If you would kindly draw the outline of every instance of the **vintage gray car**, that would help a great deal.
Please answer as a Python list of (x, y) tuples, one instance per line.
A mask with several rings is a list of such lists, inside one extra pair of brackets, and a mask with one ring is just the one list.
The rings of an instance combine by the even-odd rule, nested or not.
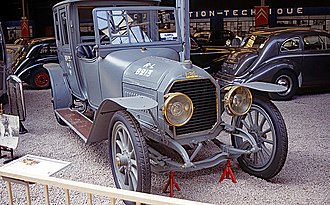
[[(277, 92), (283, 90), (282, 86), (256, 82), (242, 85), (238, 84), (221, 87), (206, 71), (194, 65), (188, 60), (189, 36), (185, 35), (189, 21), (182, 17), (187, 16), (187, 1), (182, 1), (180, 7), (161, 7), (158, 0), (145, 0), (135, 1), (125, 0), (117, 1), (101, 0), (95, 1), (69, 0), (56, 4), (53, 8), (55, 31), (58, 50), (59, 64), (45, 64), (51, 78), (52, 101), (57, 121), (72, 128), (86, 143), (108, 140), (110, 161), (115, 182), (118, 188), (143, 192), (150, 192), (151, 184), (151, 172), (163, 172), (174, 171), (187, 172), (212, 167), (231, 159), (238, 159), (242, 169), (252, 175), (265, 179), (270, 179), (279, 173), (286, 160), (288, 144), (286, 126), (278, 109), (267, 99), (260, 97), (252, 97), (250, 89)], [(231, 122), (225, 123), (221, 117), (226, 110), (232, 117)], [(223, 143), (228, 140), (232, 139), (232, 144)], [(222, 132), (228, 135), (218, 135)], [(205, 150), (211, 153), (205, 155)]]

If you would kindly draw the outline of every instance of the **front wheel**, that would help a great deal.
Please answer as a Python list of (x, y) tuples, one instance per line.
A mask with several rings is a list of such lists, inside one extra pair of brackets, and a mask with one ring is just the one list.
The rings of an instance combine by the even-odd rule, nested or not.
[(111, 120), (109, 130), (109, 154), (113, 177), (117, 188), (134, 191), (149, 193), (151, 186), (151, 174), (149, 156), (147, 145), (144, 138), (143, 133), (137, 121), (128, 111), (120, 110), (114, 114)]
[[(268, 99), (261, 97), (254, 97), (250, 111), (245, 115), (233, 118), (233, 124), (237, 127), (241, 128), (254, 136), (260, 150), (254, 153), (242, 155), (237, 159), (240, 166), (244, 171), (259, 178), (270, 179), (277, 175), (283, 167), (286, 160), (288, 149), (288, 141), (287, 132), (284, 120), (277, 107)], [(242, 149), (251, 149), (251, 144), (239, 137), (232, 136), (232, 142), (234, 147)]]

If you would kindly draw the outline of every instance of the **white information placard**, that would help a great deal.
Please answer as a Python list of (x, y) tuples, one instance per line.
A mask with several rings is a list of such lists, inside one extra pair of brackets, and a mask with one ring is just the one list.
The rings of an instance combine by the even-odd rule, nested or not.
[(68, 166), (70, 162), (43, 157), (31, 155), (26, 155), (24, 156), (19, 158), (8, 163), (1, 167), (1, 169), (15, 173), (32, 174), (42, 176), (50, 176), (63, 169)]
[(19, 138), (19, 117), (14, 115), (0, 114), (0, 145), (6, 147), (13, 149), (16, 149), (18, 144)]

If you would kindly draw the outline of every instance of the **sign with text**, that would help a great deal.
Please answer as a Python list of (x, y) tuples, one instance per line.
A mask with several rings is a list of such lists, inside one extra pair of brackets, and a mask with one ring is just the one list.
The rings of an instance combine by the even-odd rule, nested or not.
[(268, 21), (269, 7), (267, 6), (255, 6), (255, 26), (268, 25)]
[(41, 176), (50, 176), (67, 167), (67, 166), (72, 163), (69, 162), (43, 157), (32, 155), (26, 155), (24, 156), (12, 161), (5, 165), (1, 167), (1, 169), (15, 173), (31, 174)]

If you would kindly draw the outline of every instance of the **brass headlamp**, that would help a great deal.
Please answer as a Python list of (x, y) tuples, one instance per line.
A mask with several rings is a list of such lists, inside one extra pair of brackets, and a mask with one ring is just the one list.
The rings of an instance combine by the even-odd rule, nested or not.
[(182, 126), (186, 124), (191, 118), (193, 113), (193, 104), (191, 99), (186, 95), (182, 93), (169, 93), (164, 96), (166, 100), (165, 101), (162, 112), (166, 120), (170, 125), (175, 126)]
[(249, 111), (252, 104), (252, 95), (249, 89), (245, 87), (239, 86), (234, 86), (230, 88), (230, 90), (225, 94), (224, 101), (224, 105), (226, 110), (229, 115), (243, 115), (247, 113)]

